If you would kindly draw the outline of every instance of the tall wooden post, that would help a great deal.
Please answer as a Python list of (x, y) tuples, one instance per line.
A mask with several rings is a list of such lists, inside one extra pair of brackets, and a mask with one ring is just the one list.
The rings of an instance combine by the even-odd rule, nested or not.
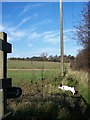
[(7, 99), (16, 98), (21, 97), (19, 96), (23, 93), (22, 92), (21, 88), (17, 87), (12, 87), (12, 84), (11, 80), (12, 82), (11, 78), (7, 78), (7, 53), (11, 53), (12, 49), (11, 50), (12, 46), (11, 44), (7, 42), (7, 34), (3, 32), (0, 32), (0, 120), (1, 120), (5, 118), (6, 119), (9, 114), (10, 113), (5, 113), (7, 112), (6, 109), (6, 101)]
[(60, 44), (61, 50), (60, 48), (61, 56), (61, 60), (60, 58), (61, 64), (61, 74), (63, 77), (64, 66), (63, 59), (64, 51), (63, 38), (63, 22), (62, 9), (62, 0), (60, 0)]
[(7, 78), (7, 53), (11, 53), (11, 44), (9, 43), (7, 43), (7, 34), (3, 32), (0, 32), (0, 120), (4, 117), (6, 116), (4, 116), (6, 113), (6, 88), (11, 87), (12, 83), (11, 82), (11, 78)]
[[(6, 68), (7, 64), (7, 53), (3, 51), (0, 51), (0, 79), (3, 80), (1, 79), (8, 77), (6, 76), (7, 74), (7, 66)], [(6, 102), (6, 101), (4, 93), (4, 89), (0, 89), (0, 118), (1, 120), (6, 111), (6, 104), (5, 106)], [(2, 32), (0, 32), (0, 39), (7, 41), (7, 34)]]
[(12, 98), (16, 98), (21, 97), (19, 96), (23, 93), (22, 92), (21, 88), (17, 87), (12, 87), (12, 84), (11, 80), (12, 82), (11, 78), (7, 78), (7, 53), (11, 53), (12, 49), (11, 50), (12, 46), (11, 44), (7, 42), (7, 34), (3, 32), (0, 32), (0, 120), (7, 117), (7, 116), (10, 114), (6, 113), (6, 100)]

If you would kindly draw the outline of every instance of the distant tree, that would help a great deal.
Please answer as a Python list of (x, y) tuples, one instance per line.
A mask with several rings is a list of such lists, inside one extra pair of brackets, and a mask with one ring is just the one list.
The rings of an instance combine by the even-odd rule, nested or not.
[(61, 61), (58, 59), (60, 59), (56, 54), (53, 58), (53, 61), (56, 62)]
[(53, 56), (51, 54), (48, 58), (48, 61), (53, 61)]
[(48, 54), (47, 53), (42, 53), (40, 56), (44, 58), (48, 58), (47, 57)]
[(45, 62), (47, 59), (48, 54), (47, 53), (43, 53), (39, 56), (42, 57)]
[(30, 60), (30, 58), (28, 57), (26, 57), (26, 60)]

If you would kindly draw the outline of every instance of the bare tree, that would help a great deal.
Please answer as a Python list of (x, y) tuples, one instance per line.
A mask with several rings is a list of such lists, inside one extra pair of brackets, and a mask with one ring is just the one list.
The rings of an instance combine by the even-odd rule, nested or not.
[[(82, 68), (87, 69), (87, 67), (89, 71), (90, 69), (90, 2), (88, 2), (85, 7), (81, 13), (82, 18), (80, 23), (76, 26), (75, 25), (76, 30), (75, 35), (78, 42), (79, 43), (81, 44), (83, 48), (79, 53), (77, 56), (77, 60), (78, 60), (80, 61), (77, 61), (78, 65), (79, 63), (80, 62), (80, 64), (83, 64), (78, 66), (82, 66)], [(80, 60), (81, 59), (82, 62), (81, 63)]]
[(90, 33), (90, 9), (89, 11), (90, 7), (89, 9), (90, 5), (90, 2), (88, 2), (88, 3), (85, 7), (83, 11), (81, 13), (81, 18), (82, 18), (79, 24), (80, 25), (75, 26), (76, 30), (76, 34), (75, 34), (78, 41), (84, 48), (87, 48), (88, 46), (88, 44), (90, 40), (89, 33), (90, 35), (89, 31)]

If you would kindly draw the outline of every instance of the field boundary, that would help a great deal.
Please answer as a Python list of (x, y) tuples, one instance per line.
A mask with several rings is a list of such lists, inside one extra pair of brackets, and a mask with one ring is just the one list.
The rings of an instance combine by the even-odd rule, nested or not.
[(6, 69), (11, 71), (12, 69), (14, 71), (15, 70), (19, 71), (17, 70), (32, 70), (30, 71), (34, 70), (37, 71), (41, 70), (39, 71), (44, 70), (61, 70), (59, 69), (40, 69), (42, 68), (38, 69), (27, 69), (29, 68), (25, 69), (27, 68), (23, 69), (24, 68), (20, 69), (22, 68), (18, 69), (14, 68), (16, 69), (13, 68), (13, 69), (8, 68), (10, 69)]

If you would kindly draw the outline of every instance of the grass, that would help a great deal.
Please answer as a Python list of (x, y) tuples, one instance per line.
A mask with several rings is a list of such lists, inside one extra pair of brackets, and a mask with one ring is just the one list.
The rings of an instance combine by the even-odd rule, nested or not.
[[(43, 69), (41, 68), (48, 69), (60, 69), (60, 63), (58, 62), (46, 62), (42, 61), (44, 62), (40, 61), (41, 62), (37, 61), (32, 61), (18, 60), (8, 60), (8, 68), (11, 69)], [(69, 63), (68, 65), (66, 62), (65, 67), (69, 67)]]
[[(51, 97), (49, 96), (45, 98), (47, 99), (43, 99), (43, 100), (38, 98), (38, 101), (36, 97), (36, 100), (36, 101), (32, 101), (30, 97), (29, 102), (25, 102), (25, 101), (21, 103), (17, 110), (15, 108), (19, 105), (14, 103), (14, 104), (12, 108), (13, 110), (14, 108), (14, 114), (11, 116), (12, 120), (14, 119), (14, 120), (18, 119), (22, 120), (26, 119), (24, 120), (35, 120), (33, 119), (38, 120), (81, 120), (79, 119), (83, 120), (82, 119), (83, 116), (85, 120), (86, 117), (87, 116), (82, 114), (85, 113), (85, 107), (83, 101), (79, 99), (78, 106), (79, 107), (75, 107), (77, 104), (78, 99), (74, 98), (68, 97), (69, 96), (65, 94), (62, 94), (58, 95), (54, 95)], [(83, 112), (80, 110), (83, 106)], [(35, 100), (35, 98), (33, 98), (34, 100)]]
[(60, 67), (60, 63), (48, 62), (32, 62), (32, 64), (31, 65), (31, 61), (18, 61), (14, 60), (16, 61), (8, 61), (8, 77), (12, 78), (13, 84), (15, 86), (19, 86), (22, 88), (23, 92), (21, 97), (17, 99), (8, 100), (8, 109), (9, 111), (13, 111), (13, 113), (11, 116), (12, 120), (18, 119), (25, 120), (47, 120), (77, 120), (82, 120), (82, 116), (86, 118), (84, 119), (87, 120), (86, 116), (87, 116), (85, 111), (87, 110), (85, 103), (83, 102), (81, 98), (72, 96), (73, 95), (69, 92), (64, 92), (58, 89), (58, 85), (63, 82), (64, 84), (69, 85), (75, 86), (76, 88), (86, 101), (89, 102), (88, 99), (88, 88), (88, 77), (87, 73), (85, 73), (81, 71), (79, 72), (70, 70), (69, 65), (67, 64), (65, 64), (65, 69), (66, 67), (64, 74), (65, 72), (65, 77), (63, 78), (62, 79)]
[(73, 72), (75, 71), (71, 71), (71, 74), (74, 76), (76, 76), (76, 78), (79, 84), (78, 86), (80, 94), (84, 96), (83, 97), (88, 101), (86, 102), (90, 103), (90, 99), (88, 99), (89, 92), (88, 89), (88, 82), (89, 78), (88, 77), (88, 73), (86, 73), (82, 71), (76, 72), (78, 71)]
[(57, 78), (60, 74), (60, 70), (56, 70), (52, 69), (54, 70), (43, 70), (45, 71), (39, 70), (9, 70), (8, 73), (8, 77), (13, 78), (13, 83), (14, 85), (17, 84), (22, 81), (23, 82), (24, 81), (29, 83), (30, 85), (31, 83), (32, 82), (39, 82), (42, 78), (42, 73), (43, 71), (43, 76), (44, 78), (49, 80), (50, 81), (54, 79), (52, 78)]

